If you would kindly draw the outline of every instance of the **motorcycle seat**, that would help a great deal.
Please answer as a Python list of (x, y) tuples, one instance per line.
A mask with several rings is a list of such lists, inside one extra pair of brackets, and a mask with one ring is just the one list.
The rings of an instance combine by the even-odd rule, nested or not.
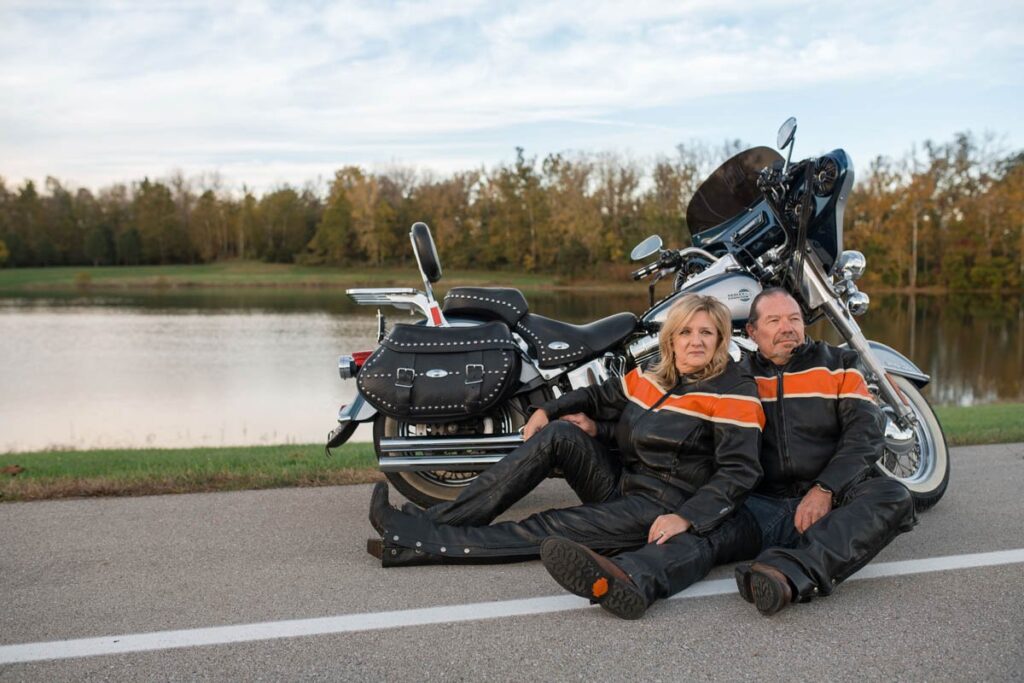
[(598, 355), (620, 343), (636, 329), (637, 318), (633, 313), (626, 312), (613, 315), (585, 325), (573, 325), (538, 315), (527, 313), (513, 328), (523, 337), (536, 354), (540, 367), (547, 368), (588, 359)]
[(446, 294), (443, 301), (443, 310), (445, 314), (454, 316), (465, 315), (487, 319), (495, 319), (503, 321), (512, 328), (528, 311), (527, 301), (517, 288), (453, 287)]

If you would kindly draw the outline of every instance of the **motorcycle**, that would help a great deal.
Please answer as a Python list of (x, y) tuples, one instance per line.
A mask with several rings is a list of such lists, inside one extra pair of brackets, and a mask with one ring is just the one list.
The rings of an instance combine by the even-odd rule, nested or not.
[[(338, 360), (342, 379), (356, 378), (359, 392), (353, 401), (339, 410), (338, 425), (328, 436), (328, 451), (349, 439), (358, 424), (373, 421), (373, 438), (380, 468), (403, 495), (423, 507), (455, 497), (477, 474), (520, 444), (529, 407), (561, 393), (623, 375), (636, 366), (647, 367), (658, 359), (658, 332), (671, 306), (681, 296), (693, 292), (717, 297), (729, 308), (735, 333), (730, 351), (734, 358), (757, 349), (743, 332), (752, 299), (766, 287), (783, 287), (799, 301), (808, 325), (824, 318), (861, 357), (868, 385), (886, 420), (884, 450), (875, 468), (908, 486), (919, 512), (936, 504), (946, 491), (949, 475), (948, 451), (941, 426), (921, 391), (931, 379), (898, 351), (866, 338), (854, 318), (866, 313), (871, 299), (855, 285), (867, 266), (863, 253), (842, 250), (844, 210), (854, 178), (852, 162), (843, 149), (791, 163), (797, 123), (792, 117), (780, 127), (776, 145), (787, 157), (768, 147), (754, 147), (727, 160), (702, 183), (686, 208), (692, 246), (666, 250), (659, 235), (646, 238), (630, 253), (633, 261), (657, 258), (632, 273), (634, 281), (649, 278), (649, 309), (639, 316), (621, 312), (586, 325), (572, 325), (532, 313), (518, 289), (454, 287), (439, 305), (431, 288), (443, 274), (428, 226), (415, 223), (409, 233), (425, 290), (395, 288), (346, 290), (358, 305), (389, 305), (423, 315), (420, 324), (396, 324), (389, 332), (378, 308), (378, 349), (345, 355)], [(672, 292), (655, 302), (655, 285), (672, 276)]]

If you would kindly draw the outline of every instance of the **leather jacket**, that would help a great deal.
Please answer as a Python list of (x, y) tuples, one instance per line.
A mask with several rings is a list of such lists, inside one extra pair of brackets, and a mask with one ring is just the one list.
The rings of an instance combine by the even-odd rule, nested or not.
[(659, 385), (652, 375), (637, 368), (621, 378), (611, 378), (600, 385), (575, 390), (540, 406), (552, 420), (564, 414), (582, 412), (596, 420), (616, 420), (615, 439), (622, 455), (624, 469), (622, 493), (640, 493), (659, 500), (689, 522), (696, 533), (703, 534), (715, 528), (735, 510), (761, 478), (758, 450), (765, 419), (753, 378), (738, 365), (730, 361), (722, 375), (706, 380), (681, 382), (667, 391)]
[(868, 389), (855, 351), (834, 347), (824, 342), (808, 340), (796, 349), (785, 366), (778, 366), (758, 352), (746, 357), (747, 370), (755, 377), (767, 420), (763, 435), (761, 462), (765, 473), (757, 492), (772, 497), (801, 497), (817, 482), (840, 498), (847, 487), (865, 477), (882, 454), (884, 420), (881, 413)]

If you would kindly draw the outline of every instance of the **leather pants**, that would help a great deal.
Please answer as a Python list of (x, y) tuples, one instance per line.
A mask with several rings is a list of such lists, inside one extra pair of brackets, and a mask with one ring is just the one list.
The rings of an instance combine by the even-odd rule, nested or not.
[(793, 526), (793, 513), (800, 499), (779, 499), (751, 496), (745, 506), (757, 520), (762, 533), (764, 548), (755, 561), (779, 569), (790, 581), (795, 589), (795, 600), (806, 601), (816, 596), (830, 594), (834, 587), (864, 566), (899, 534), (911, 530), (916, 522), (912, 498), (904, 486), (891, 478), (872, 475), (849, 487), (835, 508), (800, 535)]
[(605, 445), (569, 422), (555, 419), (524, 444), (482, 473), (453, 501), (437, 504), (421, 512), (404, 507), (405, 512), (418, 512), (436, 523), (458, 526), (480, 526), (490, 524), (495, 518), (536, 487), (556, 469), (561, 470), (567, 482), (583, 503), (593, 503), (607, 500), (615, 496), (621, 472), (621, 464)]
[(739, 512), (702, 537), (692, 533), (676, 534), (660, 545), (648, 543), (637, 550), (615, 556), (612, 561), (625, 571), (646, 596), (648, 605), (659, 599), (670, 597), (700, 580), (715, 566), (749, 558), (761, 548), (761, 533), (752, 515), (746, 508), (741, 508)]
[[(570, 423), (555, 420), (527, 442), (484, 473), (453, 502), (438, 505), (416, 515), (392, 509), (383, 521), (384, 566), (445, 563), (518, 561), (538, 558), (541, 541), (550, 536), (558, 536), (579, 542), (607, 555), (645, 545), (649, 528), (655, 518), (671, 510), (654, 496), (637, 493), (621, 493), (622, 466), (606, 447)], [(575, 507), (542, 511), (518, 522), (486, 524), (530, 491), (557, 467), (584, 503)]]

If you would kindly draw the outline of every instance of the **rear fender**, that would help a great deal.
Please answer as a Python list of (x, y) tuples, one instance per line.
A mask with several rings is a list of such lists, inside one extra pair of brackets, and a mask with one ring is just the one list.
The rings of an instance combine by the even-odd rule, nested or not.
[(357, 391), (353, 400), (339, 410), (338, 417), (339, 423), (357, 423), (368, 422), (375, 418), (378, 412), (375, 408), (364, 399), (361, 394)]

